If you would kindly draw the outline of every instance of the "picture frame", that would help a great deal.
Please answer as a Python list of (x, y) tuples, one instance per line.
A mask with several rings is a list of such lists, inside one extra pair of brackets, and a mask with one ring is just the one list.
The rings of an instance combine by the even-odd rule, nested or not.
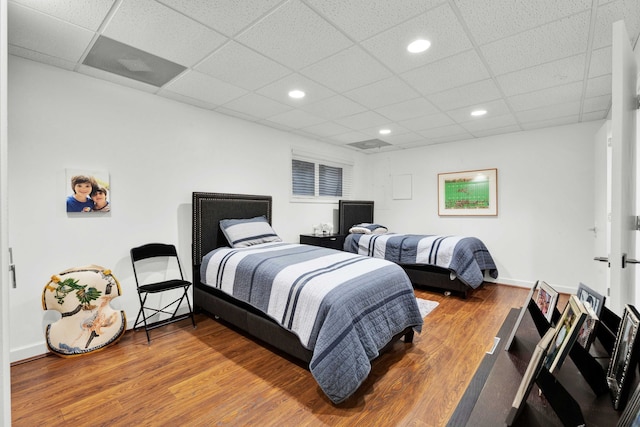
[(549, 328), (537, 344), (533, 351), (532, 355), (515, 396), (510, 410), (505, 421), (507, 426), (511, 426), (519, 416), (524, 406), (535, 381), (537, 377), (544, 365), (544, 359), (556, 331), (555, 328)]
[(540, 281), (536, 281), (530, 290), (524, 302), (516, 320), (504, 347), (505, 351), (509, 351), (510, 350), (517, 331), (522, 320), (528, 309), (529, 301), (532, 299)]
[(592, 307), (592, 305), (587, 302), (581, 301), (585, 307), (587, 311), (587, 316), (580, 329), (577, 340), (578, 344), (579, 344), (588, 351), (595, 338), (596, 334), (596, 330), (600, 321), (598, 316)]
[(617, 427), (634, 427), (640, 425), (640, 385), (639, 383), (633, 394), (626, 405), (625, 408), (620, 417), (617, 424)]
[(473, 170), (438, 174), (438, 215), (443, 216), (497, 216), (498, 212), (497, 185), (497, 168), (489, 169)]
[(67, 215), (73, 217), (84, 217), (99, 214), (105, 214), (109, 215), (111, 211), (111, 188), (108, 171), (102, 170), (70, 169), (65, 169), (65, 191), (64, 196)]
[(640, 322), (640, 315), (634, 306), (627, 304), (625, 306), (619, 329), (618, 330), (614, 347), (614, 351), (611, 358), (607, 374), (607, 380), (611, 393), (614, 409), (619, 410), (623, 408), (626, 403), (638, 356), (637, 347), (637, 339)]
[(580, 300), (584, 303), (589, 303), (595, 312), (599, 318), (602, 308), (605, 303), (605, 296), (597, 292), (589, 287), (583, 283), (579, 283), (579, 285), (576, 294)]
[(535, 295), (535, 302), (538, 307), (548, 322), (551, 324), (555, 308), (557, 304), (559, 293), (552, 287), (543, 281), (539, 281), (537, 291)]
[(555, 332), (547, 354), (544, 363), (551, 374), (555, 373), (562, 365), (571, 348), (576, 341), (581, 327), (584, 321), (587, 316), (587, 312), (583, 304), (576, 295), (571, 295), (564, 310), (558, 322), (555, 327)]

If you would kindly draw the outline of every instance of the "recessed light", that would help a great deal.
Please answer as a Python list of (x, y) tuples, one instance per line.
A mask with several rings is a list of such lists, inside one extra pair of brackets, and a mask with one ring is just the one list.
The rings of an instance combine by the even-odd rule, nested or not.
[(289, 97), (297, 99), (303, 98), (305, 96), (305, 92), (300, 90), (293, 90), (288, 93)]
[(482, 109), (478, 109), (471, 112), (471, 115), (475, 117), (482, 116), (486, 114), (487, 114), (487, 110)]
[(384, 135), (390, 134), (391, 132), (391, 130), (389, 129), (381, 129), (380, 131), (379, 129), (379, 134)]
[(431, 44), (430, 41), (423, 39), (417, 39), (411, 43), (407, 46), (407, 50), (412, 53), (420, 53), (425, 51), (429, 48)]

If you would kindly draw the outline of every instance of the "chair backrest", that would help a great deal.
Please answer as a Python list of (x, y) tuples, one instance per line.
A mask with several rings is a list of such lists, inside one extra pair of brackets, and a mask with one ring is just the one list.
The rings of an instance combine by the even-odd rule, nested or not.
[(130, 251), (135, 280), (138, 284), (138, 274), (136, 270), (136, 262), (152, 258), (174, 258), (177, 264), (181, 279), (184, 279), (184, 277), (179, 259), (176, 248), (173, 244), (154, 243), (147, 244), (132, 248)]

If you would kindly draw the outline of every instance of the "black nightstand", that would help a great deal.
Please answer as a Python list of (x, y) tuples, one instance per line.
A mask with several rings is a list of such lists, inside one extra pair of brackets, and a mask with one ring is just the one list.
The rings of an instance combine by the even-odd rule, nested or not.
[(345, 239), (345, 235), (333, 234), (322, 235), (304, 234), (300, 234), (300, 243), (305, 244), (330, 248), (339, 250), (343, 250), (343, 247)]

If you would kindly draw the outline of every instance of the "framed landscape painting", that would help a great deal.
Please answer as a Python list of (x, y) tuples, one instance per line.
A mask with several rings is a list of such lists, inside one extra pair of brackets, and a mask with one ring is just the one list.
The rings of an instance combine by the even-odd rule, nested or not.
[(443, 216), (497, 216), (497, 169), (488, 169), (438, 174), (438, 215)]

